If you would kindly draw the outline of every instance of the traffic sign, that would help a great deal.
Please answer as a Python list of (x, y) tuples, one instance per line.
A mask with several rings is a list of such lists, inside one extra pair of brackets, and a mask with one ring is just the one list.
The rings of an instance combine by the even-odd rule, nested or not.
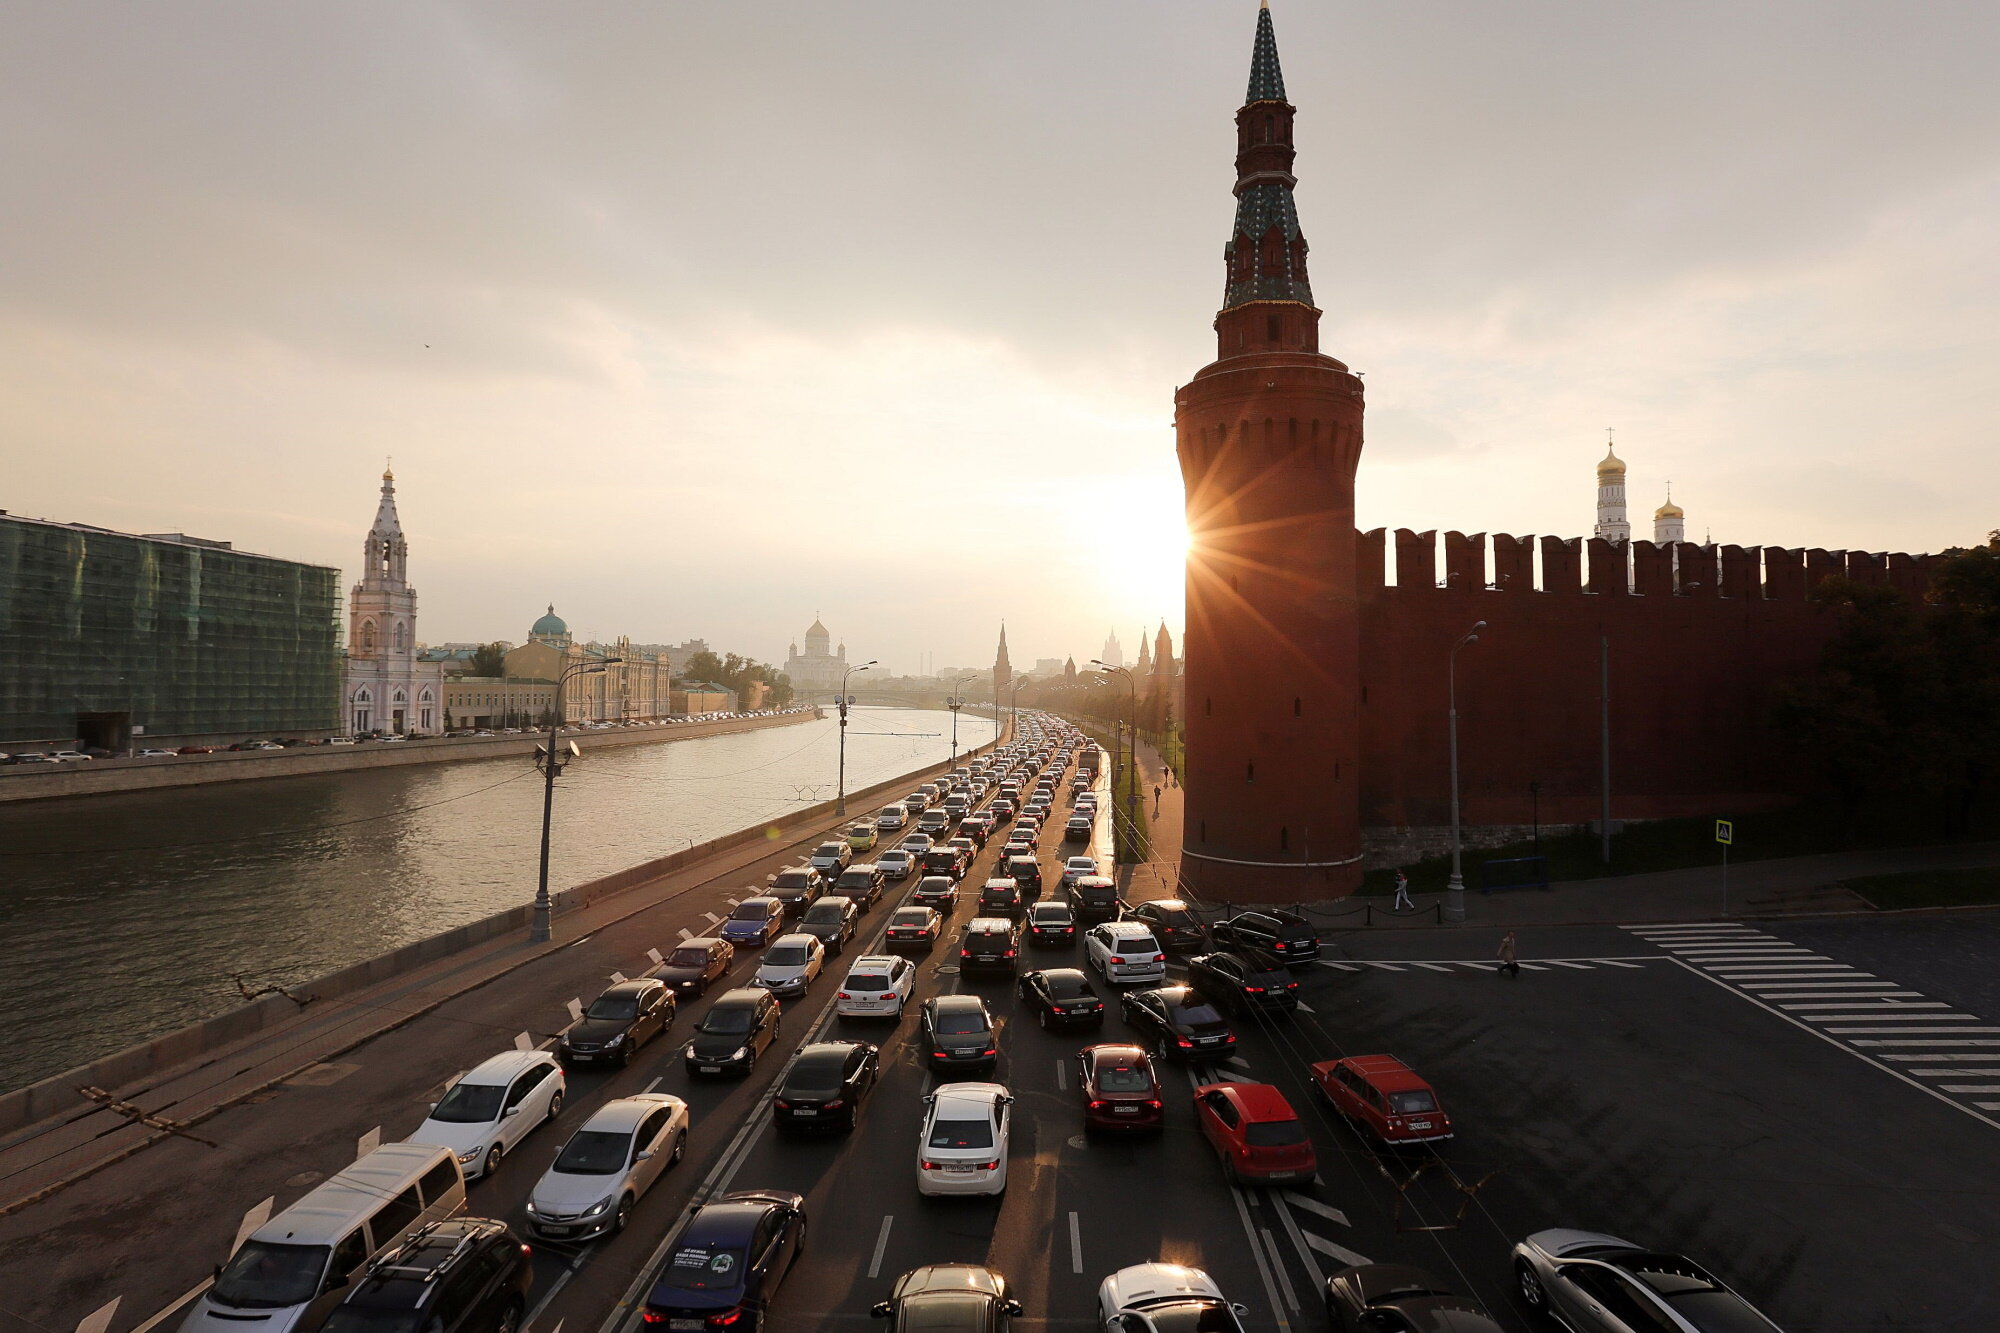
[(1715, 838), (1717, 842), (1726, 846), (1733, 844), (1733, 821), (1716, 820)]

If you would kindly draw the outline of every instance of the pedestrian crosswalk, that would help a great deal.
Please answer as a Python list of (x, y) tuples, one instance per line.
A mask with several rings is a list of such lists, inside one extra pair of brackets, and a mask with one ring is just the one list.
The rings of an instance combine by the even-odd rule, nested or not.
[(1798, 1025), (1999, 1129), (2000, 1121), (1986, 1113), (2000, 1112), (2000, 1027), (1926, 995), (1751, 926), (1726, 922), (1624, 927), (1629, 933), (1662, 949), (1671, 959), (1784, 1019)]
[[(1439, 973), (1497, 971), (1502, 965), (1494, 960), (1322, 960), (1316, 964), (1322, 968), (1353, 973), (1375, 970), (1394, 973), (1426, 971)], [(1592, 970), (1602, 968), (1636, 970), (1648, 963), (1664, 962), (1657, 954), (1585, 958), (1518, 960), (1522, 970), (1551, 971), (1559, 969)]]

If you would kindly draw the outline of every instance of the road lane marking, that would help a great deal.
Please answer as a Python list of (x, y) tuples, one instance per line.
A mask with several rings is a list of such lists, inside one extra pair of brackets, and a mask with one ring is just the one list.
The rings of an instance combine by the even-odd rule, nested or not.
[[(1889, 1027), (1830, 1027), (1824, 1030), (1830, 1033), (1843, 1034), (1888, 1034), (1892, 1033), (1913, 1035), (1975, 1032), (1984, 1033), (2000, 1033), (2000, 1026), (1978, 1026), (1965, 1028), (1907, 1028)], [(1946, 1015), (1937, 1017), (1971, 1017), (1958, 1015)]]
[(1297, 1223), (1283, 1196), (1274, 1193), (1267, 1196), (1278, 1215), (1300, 1259), (1303, 1269), (1310, 1279), (1311, 1290), (1318, 1291), (1323, 1288), (1325, 1277), (1313, 1255), (1313, 1248), (1309, 1243), (1313, 1238), (1304, 1233)]
[(654, 1078), (642, 1091), (642, 1093), (650, 1093), (654, 1091), (663, 1080), (664, 1075)]
[(1943, 1090), (1947, 1092), (1987, 1094), (2000, 1093), (2000, 1083), (1986, 1083), (1988, 1084), (1952, 1085), (1944, 1085)]
[(1547, 960), (1554, 965), (1580, 969), (1585, 970), (1590, 970), (1591, 965), (1588, 963), (1565, 960)]
[(1068, 1217), (1072, 1266), (1073, 1273), (1081, 1275), (1084, 1270), (1083, 1265), (1082, 1246), (1078, 1213), (1070, 1210)]
[(381, 1126), (375, 1126), (358, 1138), (356, 1148), (356, 1160), (366, 1156), (381, 1145)]
[(695, 938), (693, 932), (685, 928), (679, 928), (679, 938), (684, 941)]
[(572, 997), (566, 1003), (566, 1008), (573, 1023), (582, 1021), (582, 1007), (578, 998)]
[[(1780, 1007), (1788, 1011), (1817, 1011), (1840, 1010), (1880, 1012), (1916, 1009), (1945, 1009), (1950, 1007), (1944, 1002), (1927, 1001), (1923, 1002), (1896, 1000), (1857, 1001), (1853, 1000), (1846, 1001), (1816, 1000), (1781, 1004)], [(1766, 996), (1772, 999), (1787, 999), (1793, 997), (1781, 996)]]
[(1368, 966), (1392, 972), (1401, 972), (1405, 969), (1397, 964), (1368, 960)]
[(209, 1278), (202, 1281), (151, 1317), (137, 1326), (131, 1333), (148, 1333), (203, 1293), (212, 1285), (213, 1279)]
[(1271, 1230), (1267, 1227), (1259, 1227), (1258, 1232), (1267, 1250), (1287, 1307), (1294, 1313), (1298, 1313), (1300, 1309), (1296, 1294)]
[(884, 1215), (867, 1274), (870, 1279), (878, 1279), (893, 1223), (893, 1215)]
[(1298, 1011), (1310, 1014), (1317, 1013), (1312, 1008), (1303, 1001), (1298, 1001), (1295, 1006)]
[(1332, 1221), (1344, 1227), (1351, 1225), (1347, 1216), (1344, 1212), (1307, 1195), (1293, 1191), (1286, 1191), (1283, 1197), (1289, 1205), (1300, 1208)]
[(1629, 969), (1637, 969), (1641, 965), (1634, 963), (1626, 962), (1616, 959), (1604, 958), (1589, 960), (1594, 963)]
[(84, 1317), (76, 1326), (75, 1333), (105, 1333), (123, 1297), (114, 1296), (110, 1301)]
[(719, 915), (714, 913), (705, 913), (704, 918), (707, 923), (713, 925), (721, 919)]
[(1302, 1233), (1307, 1245), (1325, 1255), (1338, 1260), (1345, 1265), (1363, 1265), (1373, 1262), (1365, 1256), (1314, 1233)]
[(1451, 972), (1449, 967), (1436, 963), (1422, 961), (1414, 963), (1414, 966), (1437, 972)]
[(1066, 1074), (1066, 1061), (1060, 1057), (1055, 1060), (1056, 1074), (1056, 1082), (1059, 1091), (1067, 1091)]
[(1361, 970), (1359, 966), (1347, 963), (1324, 960), (1319, 960), (1316, 965), (1332, 969), (1336, 969), (1351, 972), (1356, 972)]
[(516, 1034), (514, 1041), (514, 1048), (518, 1051), (528, 1051), (534, 1049), (534, 1040), (529, 1032), (523, 1031)]
[[(1959, 1047), (1963, 1046), (1982, 1047), (2000, 1046), (2000, 1040), (1982, 1038), (1958, 1040), (1933, 1038), (1901, 1040), (1875, 1039), (1858, 1040), (1850, 1044), (1859, 1047), (1917, 1046), (1936, 1047)], [(1954, 1054), (1952, 1058), (1986, 1058), (1982, 1057), (1962, 1057)]]
[(649, 961), (656, 967), (662, 966), (664, 962), (663, 956), (658, 948), (649, 948), (646, 952)]

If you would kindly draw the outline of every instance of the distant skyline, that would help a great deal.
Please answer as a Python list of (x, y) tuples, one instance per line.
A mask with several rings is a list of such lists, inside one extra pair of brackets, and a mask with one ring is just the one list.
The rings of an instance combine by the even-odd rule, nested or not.
[[(1256, 0), (1027, 0), (997, 9), (902, 0), (553, 8), (520, 0), (371, 0), (321, 8), (191, 0), (155, 8), (73, 0), (0, 14), (0, 509), (133, 531), (183, 531), (355, 573), (384, 458), (393, 454), (425, 640), (518, 639), (551, 601), (580, 636), (710, 644), (776, 662), (817, 613), (857, 661), (987, 663), (1003, 616), (1016, 661), (1095, 654), (1107, 631), (1180, 624), (1181, 490), (1170, 427), (1174, 389), (1209, 360)], [(1298, 195), (1328, 350), (1368, 375), (1360, 525), (1587, 535), (1606, 427), (1616, 427), (1638, 536), (1671, 482), (1693, 540), (1919, 551), (1981, 541), (1996, 518), (2000, 235), (2000, 9), (1971, 1), (1893, 8), (1847, 0), (1616, 10), (1588, 4), (1341, 7), (1273, 0), (1300, 147)]]

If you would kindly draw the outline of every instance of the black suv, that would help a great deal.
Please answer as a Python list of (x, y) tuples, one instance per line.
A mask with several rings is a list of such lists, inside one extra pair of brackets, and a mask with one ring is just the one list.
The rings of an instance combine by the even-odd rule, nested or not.
[(1245, 912), (1212, 927), (1212, 935), (1217, 944), (1258, 950), (1272, 955), (1287, 965), (1296, 966), (1317, 960), (1321, 954), (1317, 929), (1302, 916), (1288, 911), (1274, 910), (1267, 912)]
[(328, 1333), (401, 1333), (414, 1328), (448, 1328), (457, 1333), (492, 1333), (519, 1328), (524, 1320), (531, 1277), (529, 1252), (501, 1221), (463, 1217), (434, 1223), (418, 1231), (367, 1269), (347, 1296), (320, 1327)]
[(1005, 917), (1018, 920), (1024, 909), (1023, 896), (1019, 886), (1013, 879), (995, 878), (987, 881), (981, 889), (976, 906), (979, 917)]
[(1017, 970), (1021, 933), (1018, 923), (1006, 917), (982, 917), (969, 921), (961, 936), (960, 965), (964, 972), (991, 971), (1012, 974)]
[(1271, 955), (1252, 950), (1245, 949), (1198, 955), (1188, 960), (1188, 983), (1212, 1002), (1239, 1016), (1258, 1011), (1291, 1012), (1298, 1007), (1297, 985), (1282, 961)]

